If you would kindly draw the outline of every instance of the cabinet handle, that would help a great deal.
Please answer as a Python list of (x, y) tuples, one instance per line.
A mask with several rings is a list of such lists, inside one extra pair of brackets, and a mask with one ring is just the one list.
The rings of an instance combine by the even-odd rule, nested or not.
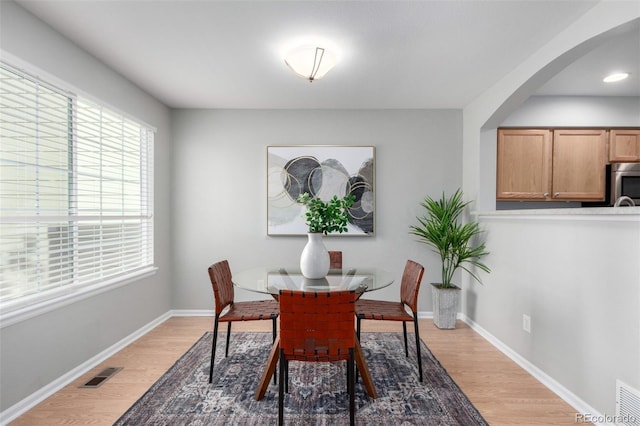
[(543, 197), (549, 197), (550, 194), (547, 192), (546, 191), (543, 195), (545, 196)]
[(561, 193), (557, 192), (554, 194), (554, 198), (556, 198), (560, 196), (560, 194)]

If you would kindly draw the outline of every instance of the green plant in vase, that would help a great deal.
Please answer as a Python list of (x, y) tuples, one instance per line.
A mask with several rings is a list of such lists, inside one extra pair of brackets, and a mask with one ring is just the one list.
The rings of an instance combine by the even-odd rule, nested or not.
[(477, 237), (482, 233), (477, 222), (472, 221), (465, 223), (461, 223), (460, 216), (470, 202), (464, 202), (462, 192), (459, 188), (451, 197), (447, 198), (444, 193), (438, 201), (427, 196), (420, 205), (424, 208), (425, 214), (416, 218), (420, 224), (410, 226), (410, 234), (418, 237), (418, 241), (432, 247), (433, 251), (439, 254), (441, 261), (441, 283), (432, 283), (432, 290), (434, 323), (438, 328), (451, 329), (455, 328), (460, 296), (460, 288), (451, 283), (454, 275), (459, 268), (468, 272), (475, 280), (480, 281), (475, 271), (470, 268), (472, 266), (489, 273), (490, 268), (479, 260), (488, 253), (484, 242), (477, 242)]
[(319, 198), (313, 198), (307, 193), (303, 193), (297, 199), (302, 205), (306, 206), (305, 219), (308, 229), (308, 242), (302, 252), (300, 260), (300, 266), (303, 277), (310, 279), (320, 279), (325, 277), (329, 270), (330, 264), (328, 252), (322, 241), (322, 237), (332, 232), (344, 233), (348, 230), (347, 225), (351, 220), (349, 209), (355, 201), (355, 196), (351, 194), (341, 198), (334, 195), (331, 199), (325, 202)]

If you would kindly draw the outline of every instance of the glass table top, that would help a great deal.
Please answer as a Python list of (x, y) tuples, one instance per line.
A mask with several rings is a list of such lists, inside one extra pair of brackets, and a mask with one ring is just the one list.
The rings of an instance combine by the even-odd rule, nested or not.
[(394, 277), (390, 272), (376, 268), (359, 267), (336, 269), (331, 269), (326, 277), (321, 279), (308, 279), (302, 276), (299, 267), (258, 267), (234, 273), (232, 280), (237, 287), (256, 292), (268, 294), (279, 294), (280, 290), (285, 289), (311, 291), (328, 291), (349, 290), (372, 291), (386, 287), (393, 283)]

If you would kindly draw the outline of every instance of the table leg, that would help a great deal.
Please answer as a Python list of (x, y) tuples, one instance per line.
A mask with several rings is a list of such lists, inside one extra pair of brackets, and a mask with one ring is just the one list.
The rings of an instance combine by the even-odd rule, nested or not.
[(263, 398), (270, 383), (270, 380), (274, 373), (279, 360), (279, 354), (280, 350), (279, 343), (280, 338), (281, 337), (277, 336), (274, 342), (266, 365), (261, 378), (257, 389), (254, 398), (259, 401)]
[(358, 339), (356, 337), (355, 344), (355, 359), (357, 367), (362, 377), (363, 383), (370, 397), (374, 399), (378, 397), (373, 380), (367, 365)]

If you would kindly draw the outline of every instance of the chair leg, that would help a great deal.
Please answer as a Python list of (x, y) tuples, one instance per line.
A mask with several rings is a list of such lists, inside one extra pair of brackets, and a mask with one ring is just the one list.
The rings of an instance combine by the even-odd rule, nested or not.
[(283, 425), (284, 403), (285, 381), (285, 377), (286, 361), (284, 356), (284, 352), (282, 349), (280, 352), (280, 368), (279, 377), (280, 381), (279, 385), (278, 402), (278, 425)]
[(354, 426), (355, 422), (355, 386), (354, 377), (355, 373), (354, 350), (352, 347), (349, 351), (350, 353), (349, 359), (347, 362), (347, 368), (348, 384), (347, 384), (349, 396), (350, 423), (351, 426)]
[(350, 393), (350, 386), (351, 380), (348, 361), (347, 360), (346, 367), (346, 387), (347, 393)]
[(408, 356), (408, 351), (407, 334), (406, 323), (404, 320), (402, 323), (403, 329), (404, 340), (405, 350), (405, 354), (407, 358)]
[(225, 357), (228, 357), (228, 353), (230, 340), (231, 328), (232, 323), (230, 320), (228, 323), (227, 329), (226, 344), (225, 353)]
[(213, 338), (210, 365), (209, 379), (209, 383), (212, 383), (212, 376), (215, 358), (216, 344), (217, 340), (218, 328), (218, 324), (219, 314), (216, 314), (214, 320)]
[[(364, 317), (361, 315), (356, 315), (357, 319), (356, 336), (358, 340), (359, 341), (360, 341), (361, 327), (361, 321)], [(358, 370), (356, 367), (355, 372), (355, 383), (359, 383), (359, 377)]]
[(285, 393), (289, 394), (288, 384), (289, 386), (289, 361), (285, 360), (284, 364), (285, 366), (284, 376), (285, 384), (284, 382), (285, 389)]
[(275, 342), (277, 335), (277, 316), (273, 316), (271, 317), (272, 321), (272, 342)]
[[(271, 320), (272, 318), (272, 343), (275, 342), (277, 335), (277, 316), (272, 315)], [(277, 382), (277, 377), (278, 373), (277, 370), (277, 366), (274, 372), (273, 377), (273, 381), (275, 385)]]
[(417, 356), (419, 371), (419, 381), (422, 382), (423, 380), (423, 374), (421, 358), (421, 348), (419, 332), (418, 319), (417, 314), (418, 313), (414, 312), (414, 325), (416, 341), (416, 346)]

